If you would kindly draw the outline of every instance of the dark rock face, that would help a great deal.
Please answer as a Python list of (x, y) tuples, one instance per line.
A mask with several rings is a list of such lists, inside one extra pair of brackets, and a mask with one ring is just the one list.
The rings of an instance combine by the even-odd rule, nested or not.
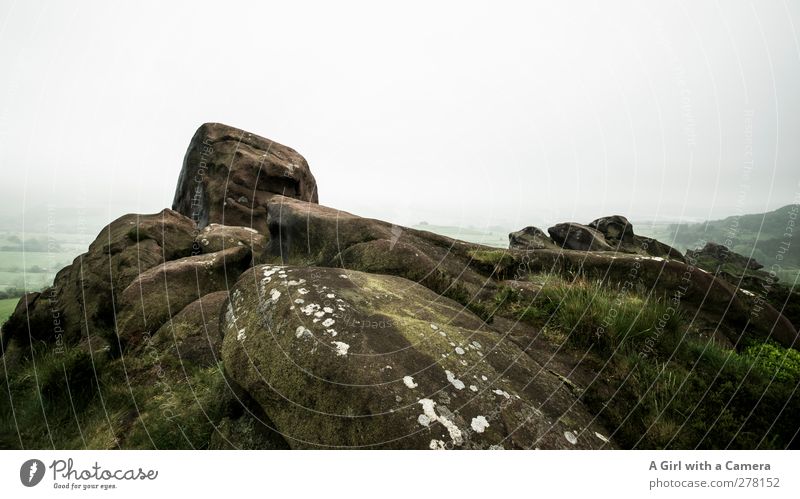
[[(569, 392), (560, 388), (563, 381), (547, 371), (513, 343), (484, 328), (483, 320), (463, 311), (461, 306), (403, 278), (337, 269), (263, 265), (250, 270), (238, 281), (223, 319), (224, 337), (223, 356), (226, 372), (255, 399), (292, 448), (331, 447), (404, 448), (420, 449), (457, 448), (509, 448), (600, 448), (607, 442), (595, 434), (608, 434)], [(309, 373), (301, 384), (295, 380), (296, 372)]]
[(209, 293), (228, 289), (251, 263), (250, 248), (243, 246), (237, 246), (218, 252), (187, 257), (163, 263), (140, 274), (122, 293), (119, 301), (121, 310), (117, 318), (117, 334), (123, 344), (136, 343), (145, 332), (158, 330), (174, 314), (196, 300)]
[(524, 250), (552, 249), (556, 249), (557, 247), (546, 233), (537, 227), (529, 226), (518, 231), (509, 234), (509, 248), (513, 249)]
[(271, 197), (277, 194), (317, 203), (318, 199), (316, 182), (305, 159), (293, 149), (242, 130), (218, 123), (206, 123), (197, 130), (188, 148), (178, 182), (172, 208), (190, 218), (201, 228), (211, 223), (253, 228), (266, 234), (266, 205)]
[(610, 245), (615, 246), (620, 243), (629, 244), (633, 243), (633, 235), (634, 237), (633, 227), (625, 217), (618, 215), (613, 215), (597, 219), (591, 222), (588, 226), (602, 233), (605, 239)]
[(687, 251), (687, 258), (698, 261), (703, 262), (706, 267), (711, 266), (717, 267), (714, 270), (726, 265), (733, 267), (738, 267), (744, 270), (758, 270), (764, 266), (755, 260), (734, 252), (723, 245), (709, 242), (701, 249)]
[(547, 229), (554, 242), (562, 248), (583, 251), (612, 251), (613, 249), (605, 240), (602, 234), (598, 231), (592, 228), (576, 223), (561, 223)]
[(684, 262), (684, 257), (679, 251), (655, 239), (635, 234), (631, 223), (624, 216), (614, 215), (596, 219), (587, 226), (575, 223), (562, 223), (548, 229), (552, 240), (536, 227), (527, 227), (517, 232), (509, 234), (510, 248), (524, 250), (565, 249), (583, 251), (611, 251), (657, 257)]
[(428, 232), (398, 226), (382, 221), (360, 217), (336, 209), (283, 197), (274, 197), (269, 206), (269, 253), (283, 262), (298, 265), (341, 267), (368, 272), (396, 275), (421, 284), (448, 297), (475, 295), (483, 291), (495, 289), (495, 284), (472, 265), (471, 252), (487, 248), (479, 245), (456, 240)]
[(221, 359), (222, 334), (219, 326), (223, 307), (228, 301), (228, 291), (219, 291), (207, 294), (189, 304), (167, 321), (157, 332), (154, 336), (154, 345), (163, 351), (170, 353), (177, 358), (199, 367), (208, 367), (213, 365)]
[(655, 239), (638, 235), (634, 235), (632, 245), (624, 246), (634, 253), (637, 248), (639, 253), (645, 254), (650, 256), (685, 262), (683, 255), (676, 249)]

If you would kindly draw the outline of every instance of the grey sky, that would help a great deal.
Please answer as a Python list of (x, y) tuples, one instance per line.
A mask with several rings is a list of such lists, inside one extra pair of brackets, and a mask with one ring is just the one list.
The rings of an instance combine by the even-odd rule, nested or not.
[(319, 184), (320, 203), (364, 215), (409, 224), (424, 220), (434, 223), (520, 226), (572, 220), (587, 222), (598, 216), (620, 212), (635, 220), (686, 217), (700, 219), (773, 209), (793, 201), (800, 187), (800, 5), (781, 2), (557, 2), (525, 7), (495, 2), (438, 4), (409, 2), (378, 6), (378, 2), (285, 2), (268, 6), (229, 2), (0, 2), (0, 191), (2, 214), (11, 220), (47, 209), (67, 218), (74, 208), (113, 218), (127, 212), (153, 212), (170, 205), (185, 148), (196, 127), (207, 120), (228, 123), (293, 147), (307, 158)]

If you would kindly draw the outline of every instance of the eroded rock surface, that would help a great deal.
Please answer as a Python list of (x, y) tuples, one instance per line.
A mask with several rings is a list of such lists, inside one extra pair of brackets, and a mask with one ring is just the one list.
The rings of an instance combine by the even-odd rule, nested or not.
[(252, 395), (293, 448), (326, 447), (447, 448), (596, 448), (607, 444), (594, 433), (607, 434), (555, 377), (513, 343), (484, 328), (484, 322), (459, 305), (403, 278), (337, 269), (264, 265), (246, 271), (234, 289), (224, 320), (223, 361), (232, 378)]
[(561, 223), (549, 228), (548, 232), (555, 243), (562, 248), (567, 249), (585, 251), (612, 251), (613, 249), (605, 240), (599, 231), (583, 225), (575, 223)]
[(206, 123), (197, 130), (187, 150), (175, 193), (173, 209), (192, 219), (201, 227), (214, 223), (232, 226), (250, 227), (266, 234), (266, 205), (273, 195), (277, 194), (316, 203), (318, 199), (316, 182), (305, 159), (293, 149), (249, 132), (218, 123)]
[(537, 227), (529, 226), (517, 231), (509, 234), (509, 248), (513, 249), (524, 250), (553, 249), (559, 248), (546, 233)]

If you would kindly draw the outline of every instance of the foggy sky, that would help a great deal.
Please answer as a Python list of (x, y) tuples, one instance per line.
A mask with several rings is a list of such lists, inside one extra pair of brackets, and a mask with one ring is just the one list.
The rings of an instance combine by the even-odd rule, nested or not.
[(75, 208), (112, 219), (129, 212), (150, 213), (169, 206), (188, 141), (200, 123), (215, 121), (242, 128), (295, 148), (306, 157), (318, 182), (321, 204), (406, 225), (425, 220), (442, 224), (523, 226), (568, 221), (587, 222), (599, 216), (620, 213), (634, 220), (714, 218), (773, 209), (797, 200), (800, 182), (800, 5), (777, 2), (561, 2), (524, 7), (496, 2), (438, 4), (427, 2), (308, 2), (284, 2), (265, 7), (231, 2), (72, 2), (0, 1), (0, 214), (13, 220), (47, 209), (66, 218)]

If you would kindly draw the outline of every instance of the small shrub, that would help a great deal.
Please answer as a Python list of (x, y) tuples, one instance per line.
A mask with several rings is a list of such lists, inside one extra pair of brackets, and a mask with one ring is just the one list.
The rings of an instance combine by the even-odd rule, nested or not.
[(773, 342), (769, 341), (764, 343), (751, 345), (742, 352), (742, 356), (751, 361), (763, 371), (766, 376), (773, 377), (779, 381), (794, 381), (800, 379), (800, 353), (796, 350), (783, 347)]

